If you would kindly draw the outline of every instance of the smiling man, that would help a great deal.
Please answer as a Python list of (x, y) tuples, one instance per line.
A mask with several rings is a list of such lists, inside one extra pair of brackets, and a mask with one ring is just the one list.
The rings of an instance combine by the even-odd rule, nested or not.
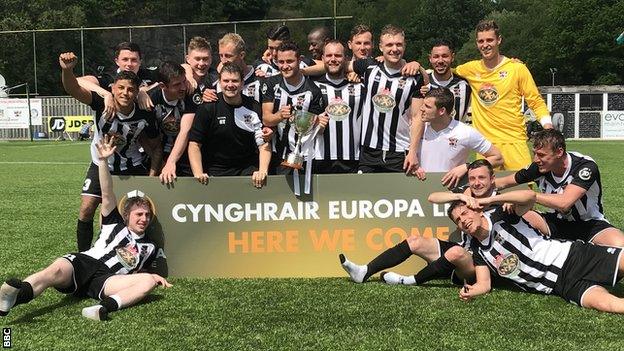
[(594, 159), (579, 153), (566, 151), (566, 144), (563, 136), (558, 130), (548, 129), (535, 134), (533, 143), (534, 151), (534, 162), (523, 169), (505, 177), (496, 179), (496, 188), (503, 189), (523, 183), (536, 182), (542, 193), (537, 194), (537, 203), (553, 209), (543, 215), (548, 225), (551, 238), (574, 240), (578, 239), (600, 245), (619, 246), (624, 246), (624, 233), (609, 223), (605, 216), (602, 201), (603, 190), (599, 168)]
[[(62, 293), (99, 300), (98, 304), (82, 309), (82, 316), (95, 320), (106, 320), (109, 313), (134, 304), (140, 301), (159, 285), (166, 287), (172, 286), (165, 279), (159, 275), (146, 272), (157, 253), (157, 246), (146, 236), (145, 232), (153, 217), (154, 211), (151, 201), (137, 191), (133, 191), (119, 207), (113, 191), (113, 183), (109, 167), (109, 158), (116, 158), (115, 137), (106, 136), (98, 140), (95, 146), (97, 151), (97, 174), (101, 188), (102, 205), (101, 209), (102, 223), (100, 236), (93, 247), (89, 250), (71, 253), (57, 259), (46, 268), (21, 280), (13, 278), (6, 281), (0, 288), (0, 316), (6, 316), (14, 306), (30, 302), (51, 286)], [(70, 58), (67, 54), (65, 59)]]
[(455, 100), (454, 112), (452, 114), (456, 120), (464, 121), (470, 102), (471, 89), (467, 81), (461, 77), (453, 74), (451, 67), (454, 61), (455, 55), (454, 48), (451, 43), (445, 40), (436, 40), (433, 45), (429, 57), (429, 61), (433, 71), (429, 74), (430, 88), (447, 88), (453, 93)]
[(455, 72), (467, 80), (472, 90), (471, 103), (473, 126), (500, 149), (503, 155), (505, 162), (502, 168), (506, 170), (518, 170), (530, 163), (531, 159), (527, 145), (527, 138), (522, 109), (522, 98), (526, 101), (527, 105), (535, 112), (544, 128), (552, 128), (552, 124), (550, 114), (527, 67), (521, 62), (503, 56), (499, 51), (502, 40), (498, 25), (493, 20), (483, 20), (476, 26), (476, 44), (482, 59), (468, 62), (457, 67)]

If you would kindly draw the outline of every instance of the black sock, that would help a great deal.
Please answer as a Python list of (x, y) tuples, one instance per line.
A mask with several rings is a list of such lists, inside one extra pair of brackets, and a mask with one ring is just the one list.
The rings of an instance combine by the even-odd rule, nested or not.
[(455, 267), (452, 263), (451, 263), (442, 255), (441, 257), (434, 261), (430, 263), (418, 272), (414, 277), (417, 285), (419, 285), (436, 278), (447, 278)]
[(363, 281), (365, 281), (371, 276), (376, 273), (385, 269), (396, 266), (404, 261), (412, 255), (412, 252), (406, 239), (393, 247), (388, 249), (375, 258), (367, 265), (368, 269), (366, 274)]
[(30, 283), (19, 280), (20, 279), (11, 278), (6, 281), (7, 284), (14, 288), (19, 289), (15, 305), (27, 303), (32, 300), (34, 295), (32, 287)]
[(77, 239), (78, 251), (82, 252), (90, 249), (93, 238), (93, 220), (87, 221), (83, 221), (79, 219), (77, 222)]
[(16, 305), (20, 304), (24, 304), (29, 302), (34, 298), (34, 294), (32, 286), (29, 282), (21, 282), (21, 287), (16, 300)]
[(119, 309), (119, 306), (116, 300), (109, 296), (108, 296), (101, 300), (100, 304), (105, 308), (106, 308), (107, 312), (110, 312), (115, 311)]

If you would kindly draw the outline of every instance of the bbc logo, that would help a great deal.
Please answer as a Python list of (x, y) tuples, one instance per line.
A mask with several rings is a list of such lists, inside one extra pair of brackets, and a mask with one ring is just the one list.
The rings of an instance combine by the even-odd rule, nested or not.
[(10, 348), (12, 347), (11, 336), (11, 328), (3, 328), (2, 338), (2, 342), (3, 348)]

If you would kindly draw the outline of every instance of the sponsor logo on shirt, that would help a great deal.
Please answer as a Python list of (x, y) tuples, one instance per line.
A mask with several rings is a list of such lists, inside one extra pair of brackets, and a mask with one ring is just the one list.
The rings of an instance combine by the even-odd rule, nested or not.
[(578, 174), (580, 179), (584, 180), (586, 181), (590, 179), (591, 175), (592, 174), (590, 169), (586, 167), (580, 170)]
[(226, 116), (218, 116), (217, 118), (219, 126), (220, 125), (225, 125), (226, 123)]

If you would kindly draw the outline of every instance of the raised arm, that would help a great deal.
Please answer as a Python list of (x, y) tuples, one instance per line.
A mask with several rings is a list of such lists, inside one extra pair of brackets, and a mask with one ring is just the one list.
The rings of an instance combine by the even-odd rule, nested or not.
[(117, 207), (116, 198), (113, 191), (112, 180), (108, 165), (108, 158), (115, 153), (116, 147), (114, 144), (114, 137), (109, 137), (106, 133), (96, 145), (98, 156), (98, 165), (99, 179), (101, 190), (102, 201), (100, 209), (100, 212), (103, 217), (107, 216)]
[(516, 214), (520, 216), (524, 215), (528, 211), (533, 207), (536, 201), (536, 193), (531, 190), (518, 190), (496, 195), (495, 196), (477, 199), (477, 203), (484, 207), (486, 207), (495, 204), (499, 204), (510, 203), (515, 205), (514, 209)]
[(495, 168), (501, 166), (504, 162), (502, 154), (498, 148), (496, 146), (492, 145), (489, 150), (482, 154), (485, 158), (485, 159), (489, 161), (491, 165)]
[(73, 69), (77, 63), (77, 56), (72, 52), (61, 53), (59, 57), (59, 62), (62, 72), (62, 83), (66, 92), (79, 101), (85, 104), (90, 105), (92, 101), (92, 97), (90, 91), (80, 86), (76, 77), (74, 74)]

